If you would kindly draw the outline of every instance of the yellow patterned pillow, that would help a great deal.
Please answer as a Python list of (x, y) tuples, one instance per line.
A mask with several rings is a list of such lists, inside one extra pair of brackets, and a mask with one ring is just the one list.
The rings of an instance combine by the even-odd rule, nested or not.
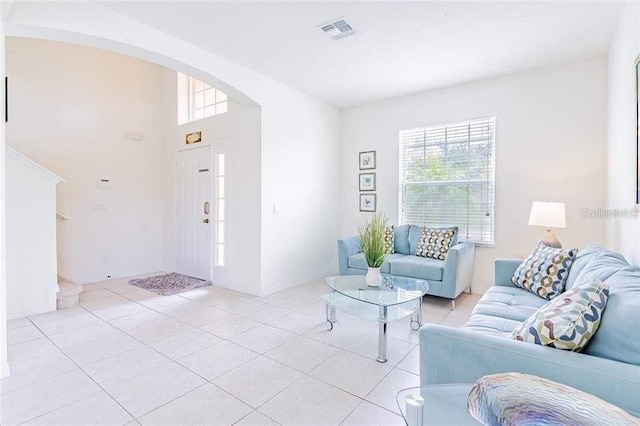
[(417, 248), (415, 255), (418, 256), (444, 260), (457, 232), (457, 228), (438, 228), (422, 227), (421, 233)]

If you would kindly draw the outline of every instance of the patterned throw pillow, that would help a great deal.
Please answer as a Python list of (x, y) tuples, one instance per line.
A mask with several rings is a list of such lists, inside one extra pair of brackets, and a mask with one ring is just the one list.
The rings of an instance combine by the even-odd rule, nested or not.
[(625, 426), (638, 425), (638, 420), (620, 408), (592, 395), (569, 386), (536, 376), (519, 373), (502, 373), (482, 377), (474, 385), (467, 399), (467, 411), (483, 425), (535, 425), (539, 426), (562, 425), (614, 425)]
[(384, 236), (384, 248), (386, 254), (394, 254), (395, 252), (394, 241), (395, 243), (395, 225), (385, 227)]
[(550, 247), (539, 244), (517, 269), (512, 277), (512, 282), (517, 286), (525, 289), (543, 298), (550, 300), (557, 296), (563, 292), (570, 267), (578, 251), (577, 249), (562, 249)]
[(457, 228), (436, 228), (422, 227), (421, 233), (417, 248), (415, 255), (418, 256), (444, 260), (457, 231)]
[(609, 296), (608, 286), (600, 281), (593, 281), (574, 287), (540, 308), (511, 333), (511, 339), (577, 352), (584, 348), (597, 331)]

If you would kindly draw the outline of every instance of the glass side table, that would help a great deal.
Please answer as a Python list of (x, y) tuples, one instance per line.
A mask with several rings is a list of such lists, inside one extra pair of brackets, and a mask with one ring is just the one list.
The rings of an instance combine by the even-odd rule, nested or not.
[(407, 412), (406, 399), (407, 395), (420, 396), (424, 399), (424, 404), (422, 408), (422, 425), (437, 426), (445, 425), (466, 426), (476, 426), (481, 425), (468, 413), (466, 404), (467, 398), (474, 384), (471, 383), (467, 384), (450, 384), (430, 385), (419, 387), (414, 387), (401, 390), (397, 393), (396, 400), (403, 418), (407, 424)]

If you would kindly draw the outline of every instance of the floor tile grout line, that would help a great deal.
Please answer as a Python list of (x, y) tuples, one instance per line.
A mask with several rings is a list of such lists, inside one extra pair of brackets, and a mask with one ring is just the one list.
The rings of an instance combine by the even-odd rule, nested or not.
[[(268, 419), (273, 421), (274, 420), (252, 408), (252, 411), (241, 418), (232, 424), (231, 426), (235, 426), (236, 425), (246, 418), (253, 414), (253, 413), (257, 413), (261, 415), (263, 415), (268, 418)], [(276, 424), (280, 425), (280, 424), (276, 422)]]
[(144, 413), (137, 417), (133, 416), (132, 416), (134, 420), (138, 421), (140, 424), (139, 420), (140, 420), (147, 415), (152, 413), (165, 406), (185, 396), (194, 391), (210, 384), (212, 384), (207, 381), (204, 382), (206, 383), (203, 383), (188, 391), (176, 397), (175, 398), (160, 405), (147, 412)]
[(343, 419), (339, 425), (342, 425), (355, 411), (361, 405), (365, 403), (367, 403), (373, 405), (378, 408), (383, 409), (383, 410), (400, 418), (402, 418), (403, 417), (399, 414), (394, 412), (385, 407), (383, 407), (378, 404), (365, 399), (361, 399), (363, 400)]
[[(275, 398), (277, 396), (307, 376), (307, 374), (302, 374), (301, 376), (282, 389), (262, 403), (255, 408), (256, 411), (259, 411), (259, 409)], [(271, 417), (267, 416), (265, 413), (259, 412), (269, 418)]]
[[(76, 365), (79, 370), (90, 380), (107, 395), (119, 406), (133, 419), (136, 418), (121, 404), (104, 388), (98, 383), (74, 360), (66, 353), (54, 342), (46, 335), (44, 336), (65, 355), (72, 363)], [(49, 411), (39, 416), (34, 417), (22, 423), (22, 424), (51, 413), (65, 407), (73, 404), (94, 394), (84, 395), (78, 399)]]
[[(293, 335), (292, 337), (261, 354), (259, 352), (253, 359), (259, 356), (269, 359), (288, 368), (298, 371), (301, 375), (300, 377), (280, 391), (270, 398), (267, 402), (269, 401), (298, 381), (305, 377), (313, 378), (327, 384), (328, 386), (352, 395), (360, 400), (356, 408), (362, 404), (371, 393), (372, 391), (369, 392), (365, 398), (360, 397), (324, 381), (314, 377), (309, 374), (313, 369), (308, 372), (301, 371), (273, 359), (269, 358), (266, 354), (270, 351), (275, 349), (289, 342), (296, 337), (300, 337), (314, 341), (318, 343), (323, 344), (336, 349), (336, 352), (320, 364), (325, 362), (335, 356), (342, 351), (353, 354), (357, 356), (361, 356), (364, 358), (371, 359), (360, 354), (353, 352), (345, 347), (338, 347), (321, 340), (317, 340), (310, 336), (303, 334), (315, 327), (310, 327), (309, 329), (298, 332), (299, 331), (293, 331), (270, 324), (270, 322), (290, 314), (297, 313), (304, 315), (307, 315), (314, 318), (319, 317), (319, 315), (309, 315), (306, 311), (290, 309), (292, 307), (285, 307), (267, 302), (257, 301), (263, 305), (273, 306), (277, 308), (284, 309), (290, 311), (278, 317), (270, 319), (269, 321), (264, 321), (261, 319), (249, 318), (259, 323), (258, 327), (262, 325), (266, 325), (291, 334)], [(178, 359), (169, 358), (165, 355), (154, 348), (150, 346), (153, 342), (146, 343), (129, 334), (127, 331), (122, 329), (117, 326), (112, 324), (107, 320), (99, 317), (93, 312), (82, 306), (83, 309), (97, 318), (104, 323), (111, 326), (127, 335), (131, 336), (135, 340), (139, 342), (140, 344), (153, 350), (169, 360), (169, 362), (173, 362), (185, 368), (189, 371), (200, 377), (207, 382), (170, 401), (150, 411), (152, 412), (165, 405), (203, 386), (207, 383), (209, 383), (225, 392), (238, 401), (238, 398), (220, 388), (210, 381), (193, 371), (179, 363)], [(138, 302), (137, 300), (130, 299), (124, 294), (120, 294), (112, 291), (114, 295), (118, 295), (137, 304), (146, 309), (163, 315), (167, 317), (187, 324), (193, 329), (199, 329), (206, 332), (208, 330), (204, 330), (200, 327), (210, 323), (206, 323), (202, 325), (196, 326), (185, 321), (181, 321), (180, 319), (155, 309), (161, 306), (169, 306), (169, 304), (154, 306), (148, 306)], [(210, 307), (218, 309), (229, 313), (247, 318), (246, 313), (254, 312), (259, 310), (261, 306), (256, 307), (252, 309), (241, 310), (235, 312), (227, 311), (214, 305), (210, 305), (202, 304), (203, 308)], [(412, 342), (399, 339), (398, 340), (408, 343), (413, 344), (414, 347), (402, 357), (398, 363), (392, 366), (388, 373), (374, 386), (374, 389), (396, 368), (402, 371), (406, 371), (396, 366), (403, 361), (415, 347), (417, 345)], [(256, 327), (244, 331), (228, 338), (217, 336), (219, 338), (223, 341), (227, 341), (234, 344), (230, 339), (236, 336), (250, 331), (256, 328)], [(248, 415), (254, 412), (258, 412), (262, 415), (265, 415), (257, 410), (262, 407), (266, 402), (255, 409), (252, 408), (252, 411)], [(184, 297), (180, 296), (186, 301), (191, 301), (195, 303), (201, 303), (195, 300)], [(362, 337), (366, 332), (360, 334), (352, 340), (355, 341)], [(234, 370), (251, 361), (249, 360), (239, 366), (222, 375), (226, 374)], [(387, 411), (389, 410), (374, 403), (366, 401)], [(61, 350), (68, 358), (68, 355), (54, 343), (52, 342), (57, 349)], [(98, 386), (108, 394), (108, 391), (98, 384), (96, 383)], [(353, 410), (342, 420), (342, 422), (352, 414)], [(183, 333), (179, 332), (165, 338), (168, 338)], [(85, 374), (87, 374), (84, 369), (74, 362)], [(111, 319), (112, 320), (123, 318), (130, 316), (126, 315), (122, 317)], [(206, 349), (205, 347), (193, 352), (194, 353)], [(43, 334), (50, 342), (49, 336), (43, 333)], [(448, 312), (442, 319), (441, 322), (448, 316)], [(210, 334), (215, 335), (214, 333), (208, 332)], [(251, 348), (244, 348), (247, 349), (251, 351)], [(413, 374), (410, 371), (406, 373)], [(97, 300), (100, 298), (92, 299), (93, 300)], [(164, 340), (165, 339), (160, 339), (157, 341)], [(129, 314), (134, 316), (136, 314)], [(143, 415), (149, 414), (147, 412)], [(110, 356), (105, 359), (111, 358)], [(253, 300), (252, 298), (247, 300)], [(29, 318), (29, 321), (33, 322)], [(210, 344), (207, 348), (211, 346)], [(117, 354), (112, 356), (117, 356)]]
[[(160, 406), (155, 408), (139, 417), (132, 416), (136, 421), (145, 415), (146, 415), (169, 403), (174, 401), (198, 388), (203, 386), (207, 384), (207, 383), (212, 385), (226, 393), (230, 396), (253, 409), (254, 408), (250, 406), (243, 401), (232, 394), (228, 392), (224, 389), (216, 385), (211, 381), (192, 370), (182, 364), (177, 360), (172, 359), (163, 354), (156, 349), (152, 347), (148, 344), (137, 339), (133, 336), (130, 336), (138, 341), (143, 345), (144, 345), (170, 360), (170, 362), (176, 363), (176, 364), (204, 380), (206, 382), (201, 385), (175, 398)], [(261, 355), (256, 353), (257, 356), (250, 359), (246, 361), (236, 368), (242, 366)], [(131, 378), (127, 380), (120, 383), (119, 385), (123, 384), (133, 379)], [(126, 332), (111, 324), (109, 324), (121, 331)], [(216, 336), (224, 340), (228, 341), (229, 340)], [(135, 377), (139, 377), (141, 375), (136, 375)], [(135, 301), (132, 302), (140, 304)], [(232, 369), (228, 372), (233, 371)], [(227, 374), (227, 372), (222, 374)], [(203, 348), (202, 350), (207, 349)], [(163, 367), (161, 366), (156, 368)], [(154, 309), (148, 308), (152, 310)], [(251, 352), (255, 352), (250, 350)], [(155, 369), (149, 370), (151, 371)], [(105, 390), (105, 392), (109, 392)]]
[[(49, 334), (44, 333), (42, 330), (36, 323), (32, 321), (30, 317), (24, 317), (27, 319), (31, 322), (31, 325), (25, 326), (28, 327), (32, 326), (34, 327), (38, 329), (38, 330), (42, 335), (34, 338), (17, 343), (9, 345), (8, 344), (8, 348), (21, 344), (35, 341), (36, 340), (43, 338), (48, 338)], [(84, 327), (79, 327), (75, 329), (66, 330), (59, 333), (55, 333), (53, 334), (58, 334), (66, 332), (71, 331), (77, 330)], [(73, 315), (71, 316), (60, 318), (62, 319), (71, 318), (77, 315)], [(20, 327), (18, 328), (22, 328), (24, 327)], [(56, 311), (51, 311), (54, 312)]]
[[(138, 417), (135, 416), (131, 413), (110, 394), (108, 390), (103, 387), (98, 383), (78, 364), (65, 353), (63, 349), (57, 346), (54, 342), (49, 339), (53, 344), (91, 380), (113, 400), (129, 414), (136, 421), (142, 417), (154, 411), (162, 406), (174, 401), (179, 398), (208, 383), (223, 391), (246, 405), (248, 405), (225, 390), (212, 383), (204, 377), (193, 371), (187, 367), (161, 353), (146, 343), (141, 341), (133, 336), (130, 337), (169, 360), (169, 363), (173, 362), (195, 375), (206, 381), (203, 384), (182, 394), (162, 405)], [(148, 372), (165, 366), (166, 364), (162, 365), (130, 378), (118, 384), (117, 386), (121, 385)], [(53, 410), (43, 414), (43, 415), (48, 414), (61, 408), (79, 401), (78, 399), (68, 404), (64, 405)], [(125, 351), (103, 359), (105, 360), (130, 351)], [(93, 312), (87, 311), (91, 314), (95, 316), (100, 320), (108, 324), (108, 322), (98, 317)], [(116, 326), (109, 324), (113, 327), (126, 334), (126, 332)], [(38, 417), (35, 417), (26, 421), (30, 421)]]

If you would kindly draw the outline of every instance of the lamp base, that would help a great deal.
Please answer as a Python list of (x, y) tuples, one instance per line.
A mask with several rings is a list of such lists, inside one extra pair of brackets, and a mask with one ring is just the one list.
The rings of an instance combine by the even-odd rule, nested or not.
[(538, 244), (543, 244), (546, 246), (556, 248), (562, 248), (562, 246), (560, 242), (553, 234), (550, 229), (546, 229), (546, 230), (543, 236), (538, 242)]

